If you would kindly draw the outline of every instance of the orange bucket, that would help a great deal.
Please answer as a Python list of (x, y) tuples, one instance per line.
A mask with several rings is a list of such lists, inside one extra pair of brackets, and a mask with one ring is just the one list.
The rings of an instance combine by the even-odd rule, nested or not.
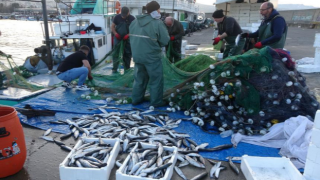
[(26, 159), (26, 147), (24, 135), (22, 127), (16, 111), (13, 107), (1, 106), (0, 109), (0, 178), (6, 177), (14, 174), (21, 170), (23, 166)]

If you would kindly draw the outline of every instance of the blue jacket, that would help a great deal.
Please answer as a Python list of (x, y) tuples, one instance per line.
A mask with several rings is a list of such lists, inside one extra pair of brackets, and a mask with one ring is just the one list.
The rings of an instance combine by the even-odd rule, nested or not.
[[(262, 45), (266, 45), (274, 43), (280, 40), (283, 34), (286, 30), (287, 26), (286, 27), (286, 22), (283, 17), (278, 17), (273, 20), (271, 25), (272, 29), (273, 36), (270, 37), (262, 41), (261, 40)], [(269, 18), (263, 21), (261, 24), (262, 25), (269, 23), (275, 16), (279, 15), (279, 13), (278, 11), (274, 9), (271, 14)], [(259, 36), (259, 30), (257, 30), (257, 31), (249, 35), (250, 38), (255, 38)]]

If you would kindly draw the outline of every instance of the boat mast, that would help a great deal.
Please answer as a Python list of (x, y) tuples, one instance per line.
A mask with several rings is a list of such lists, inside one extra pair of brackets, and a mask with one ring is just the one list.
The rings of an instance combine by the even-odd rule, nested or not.
[(47, 47), (48, 51), (47, 50), (48, 69), (50, 72), (53, 68), (53, 64), (50, 45), (49, 33), (48, 24), (47, 11), (46, 4), (46, 0), (41, 0), (42, 4), (43, 14), (44, 25), (45, 35), (45, 43)]

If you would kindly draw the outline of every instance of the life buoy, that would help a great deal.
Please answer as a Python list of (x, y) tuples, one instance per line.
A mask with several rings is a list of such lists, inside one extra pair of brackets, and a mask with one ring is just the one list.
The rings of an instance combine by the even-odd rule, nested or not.
[(121, 5), (119, 1), (116, 1), (115, 7), (116, 11), (116, 14), (120, 14), (121, 10)]

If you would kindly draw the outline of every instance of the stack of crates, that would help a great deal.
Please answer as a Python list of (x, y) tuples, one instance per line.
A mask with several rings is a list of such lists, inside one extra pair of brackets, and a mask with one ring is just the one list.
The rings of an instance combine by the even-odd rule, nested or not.
[(306, 179), (307, 180), (319, 180), (320, 178), (320, 111), (318, 110), (315, 117), (314, 126), (312, 130), (311, 141), (311, 142), (309, 145), (309, 147), (307, 157), (304, 174), (304, 176)]

